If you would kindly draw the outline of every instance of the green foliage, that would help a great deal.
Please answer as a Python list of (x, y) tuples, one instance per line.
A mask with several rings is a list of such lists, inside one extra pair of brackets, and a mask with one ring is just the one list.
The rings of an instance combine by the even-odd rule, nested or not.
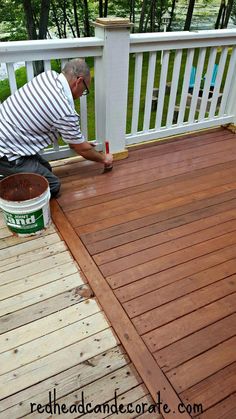
[(18, 0), (0, 0), (0, 41), (15, 40), (22, 40), (27, 39), (27, 35), (25, 27), (24, 14), (23, 12), (22, 1)]
[[(25, 27), (25, 20), (22, 0), (0, 0), (0, 40), (20, 40), (27, 39), (27, 33)], [(51, 0), (51, 4), (49, 18), (49, 37), (68, 37), (77, 36), (73, 4), (73, 0)], [(192, 21), (191, 30), (198, 29), (213, 29), (220, 3), (220, 0), (198, 0), (195, 4)], [(158, 31), (163, 30), (162, 17), (166, 10), (171, 8), (173, 0), (148, 0), (145, 2), (144, 19), (144, 31)], [(130, 17), (132, 14), (132, 0), (110, 0), (108, 3), (108, 16)], [(172, 26), (172, 30), (183, 30), (188, 4), (188, 0), (179, 0), (176, 4)], [(84, 36), (85, 32), (85, 14), (86, 12), (84, 0), (75, 0), (77, 11), (79, 24), (80, 36)], [(99, 0), (88, 0), (88, 18), (90, 22), (94, 21), (99, 14)], [(138, 31), (143, 1), (141, 0), (135, 0), (134, 4), (135, 16), (135, 31)], [(35, 18), (36, 25), (38, 25), (40, 12), (41, 0), (31, 0)], [(236, 24), (236, 0), (234, 0), (234, 4), (231, 16), (234, 23)], [(90, 35), (94, 35), (94, 28), (90, 23)], [(66, 4), (66, 10), (63, 9)]]
[(231, 14), (231, 18), (235, 26), (236, 24), (236, 0), (234, 0), (234, 1)]

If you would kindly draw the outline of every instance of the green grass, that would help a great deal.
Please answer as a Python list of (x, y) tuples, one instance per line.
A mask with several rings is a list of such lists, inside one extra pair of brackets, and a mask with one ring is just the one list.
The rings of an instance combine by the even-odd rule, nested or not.
[[(95, 139), (95, 114), (94, 91), (94, 58), (88, 58), (87, 61), (91, 70), (92, 79), (90, 87), (90, 93), (87, 97), (88, 115), (88, 139)], [(140, 132), (143, 128), (143, 124), (145, 105), (146, 85), (147, 81), (149, 53), (144, 53), (143, 58), (143, 64), (141, 84), (140, 106), (138, 126)], [(127, 107), (127, 123), (126, 132), (129, 133), (131, 129), (133, 93), (134, 81), (135, 59), (134, 55), (130, 55), (128, 96)], [(176, 104), (180, 103), (181, 94), (187, 55), (187, 51), (184, 49), (182, 57), (180, 75), (178, 85)], [(8, 80), (0, 81), (0, 102), (4, 101), (10, 94), (10, 90)], [(25, 68), (21, 68), (15, 71), (18, 88), (24, 85), (27, 81)], [(158, 51), (157, 56), (155, 76), (154, 87), (159, 87), (161, 63), (161, 53)], [(167, 79), (167, 83), (172, 80), (172, 76), (175, 54), (171, 51), (170, 56)], [(162, 120), (162, 126), (165, 126), (168, 108), (169, 99), (169, 95), (165, 96)], [(223, 88), (227, 74), (227, 70), (230, 58), (231, 51), (229, 51), (226, 64), (221, 87), (221, 92)], [(52, 60), (51, 62), (53, 70), (60, 72), (60, 60)], [(151, 112), (150, 128), (154, 128), (155, 125), (156, 111)], [(206, 72), (210, 49), (207, 50), (207, 52), (204, 67), (204, 73)], [(198, 49), (195, 50), (193, 65), (197, 66), (198, 54)], [(75, 106), (77, 111), (80, 112), (80, 105), (79, 100), (75, 100)], [(220, 50), (217, 55), (216, 62), (217, 64), (219, 62)], [(188, 114), (188, 110), (185, 111), (185, 120), (187, 120)], [(60, 141), (61, 145), (64, 142)]]

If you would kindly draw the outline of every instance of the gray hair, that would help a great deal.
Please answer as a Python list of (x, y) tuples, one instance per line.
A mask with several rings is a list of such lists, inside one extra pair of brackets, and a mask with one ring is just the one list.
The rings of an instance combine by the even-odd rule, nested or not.
[(90, 75), (90, 70), (88, 65), (84, 59), (78, 58), (79, 59), (74, 59), (67, 62), (62, 70), (62, 72), (66, 77), (69, 80), (76, 77), (83, 76), (87, 79)]

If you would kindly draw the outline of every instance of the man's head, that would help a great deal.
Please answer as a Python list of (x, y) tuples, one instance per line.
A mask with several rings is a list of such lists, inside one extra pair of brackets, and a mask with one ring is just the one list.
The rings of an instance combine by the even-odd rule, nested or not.
[(74, 59), (66, 63), (66, 64), (63, 69), (62, 72), (66, 78), (69, 84), (72, 94), (73, 98), (76, 99), (83, 95), (84, 91), (88, 88), (89, 88), (91, 79), (90, 74), (90, 70), (85, 60), (81, 59)]

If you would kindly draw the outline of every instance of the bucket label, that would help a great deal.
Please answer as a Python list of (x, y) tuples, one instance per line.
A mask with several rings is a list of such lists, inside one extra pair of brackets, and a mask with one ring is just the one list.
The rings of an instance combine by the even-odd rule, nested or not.
[(45, 228), (43, 211), (44, 210), (40, 209), (36, 211), (31, 213), (25, 214), (14, 214), (4, 211), (4, 215), (5, 217), (6, 223), (10, 229), (10, 230), (19, 234), (27, 234), (36, 232), (41, 230)]

